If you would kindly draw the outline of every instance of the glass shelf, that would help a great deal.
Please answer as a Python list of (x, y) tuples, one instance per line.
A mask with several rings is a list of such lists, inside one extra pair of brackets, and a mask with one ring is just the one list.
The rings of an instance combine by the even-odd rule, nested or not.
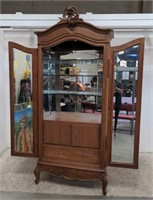
[(102, 95), (101, 91), (100, 93), (96, 92), (92, 92), (82, 91), (70, 91), (56, 90), (45, 90), (44, 89), (43, 94), (48, 94), (52, 95), (56, 94), (56, 95), (60, 94), (71, 95), (80, 95), (93, 96), (97, 96), (101, 97)]
[(56, 74), (56, 75), (52, 73), (48, 73), (47, 72), (43, 73), (43, 76), (52, 76), (55, 77), (53, 76), (57, 77), (56, 76), (60, 77), (58, 76), (63, 77), (69, 77), (67, 76), (74, 77), (94, 77), (92, 76), (97, 77), (101, 77), (101, 74), (93, 74), (91, 75), (87, 74), (89, 75), (79, 74), (81, 75), (73, 74)]
[(128, 72), (133, 71), (137, 72), (138, 70), (138, 68), (136, 67), (127, 67), (117, 66), (119, 67), (114, 67), (114, 71), (117, 71), (115, 72), (119, 71), (123, 71)]

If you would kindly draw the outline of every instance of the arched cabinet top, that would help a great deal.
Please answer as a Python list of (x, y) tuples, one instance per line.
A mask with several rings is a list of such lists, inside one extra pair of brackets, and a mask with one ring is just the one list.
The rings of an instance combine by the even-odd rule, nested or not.
[(51, 46), (55, 46), (63, 42), (69, 41), (72, 40), (76, 40), (87, 43), (88, 44), (94, 46), (102, 46), (102, 44), (110, 42), (110, 41), (113, 37), (113, 30), (111, 29), (103, 29), (96, 27), (93, 25), (82, 20), (78, 21), (74, 26), (70, 26), (69, 22), (67, 20), (63, 20), (63, 18), (60, 22), (55, 25), (44, 31), (39, 32), (35, 32), (35, 33), (38, 37), (38, 45), (46, 46), (50, 45)]

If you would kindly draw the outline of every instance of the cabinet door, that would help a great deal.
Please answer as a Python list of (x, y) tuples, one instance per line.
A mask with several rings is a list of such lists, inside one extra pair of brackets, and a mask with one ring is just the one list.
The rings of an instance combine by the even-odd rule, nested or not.
[(37, 134), (36, 136), (37, 128), (37, 49), (33, 49), (27, 48), (13, 42), (9, 42), (9, 54), (10, 76), (10, 102), (11, 114), (10, 112), (11, 120), (11, 155), (20, 156), (28, 156), (30, 157), (37, 156)]
[(112, 56), (111, 71), (111, 76), (112, 84), (110, 84), (110, 102), (111, 108), (109, 114), (110, 121), (111, 125), (109, 129), (110, 139), (110, 159), (109, 164), (112, 166), (116, 166), (134, 168), (138, 168), (139, 146), (140, 127), (141, 105), (142, 82), (143, 66), (144, 40), (143, 37), (120, 46), (112, 47), (112, 51), (111, 58)]

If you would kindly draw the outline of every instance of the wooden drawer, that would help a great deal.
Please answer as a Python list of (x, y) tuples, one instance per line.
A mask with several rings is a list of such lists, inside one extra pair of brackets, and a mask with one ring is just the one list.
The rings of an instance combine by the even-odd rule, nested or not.
[(77, 148), (74, 147), (60, 146), (50, 145), (51, 146), (49, 146), (45, 145), (43, 148), (43, 160), (49, 161), (47, 160), (49, 160), (53, 163), (64, 163), (76, 165), (97, 165), (97, 167), (100, 166), (100, 150), (96, 149)]

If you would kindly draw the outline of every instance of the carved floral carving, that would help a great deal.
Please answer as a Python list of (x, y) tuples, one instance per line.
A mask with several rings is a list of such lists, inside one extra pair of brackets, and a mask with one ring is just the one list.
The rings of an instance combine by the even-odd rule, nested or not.
[(64, 11), (63, 13), (63, 17), (59, 23), (62, 23), (66, 21), (68, 22), (70, 27), (74, 27), (78, 22), (83, 21), (83, 19), (79, 18), (79, 14), (77, 9), (73, 6), (67, 6)]

